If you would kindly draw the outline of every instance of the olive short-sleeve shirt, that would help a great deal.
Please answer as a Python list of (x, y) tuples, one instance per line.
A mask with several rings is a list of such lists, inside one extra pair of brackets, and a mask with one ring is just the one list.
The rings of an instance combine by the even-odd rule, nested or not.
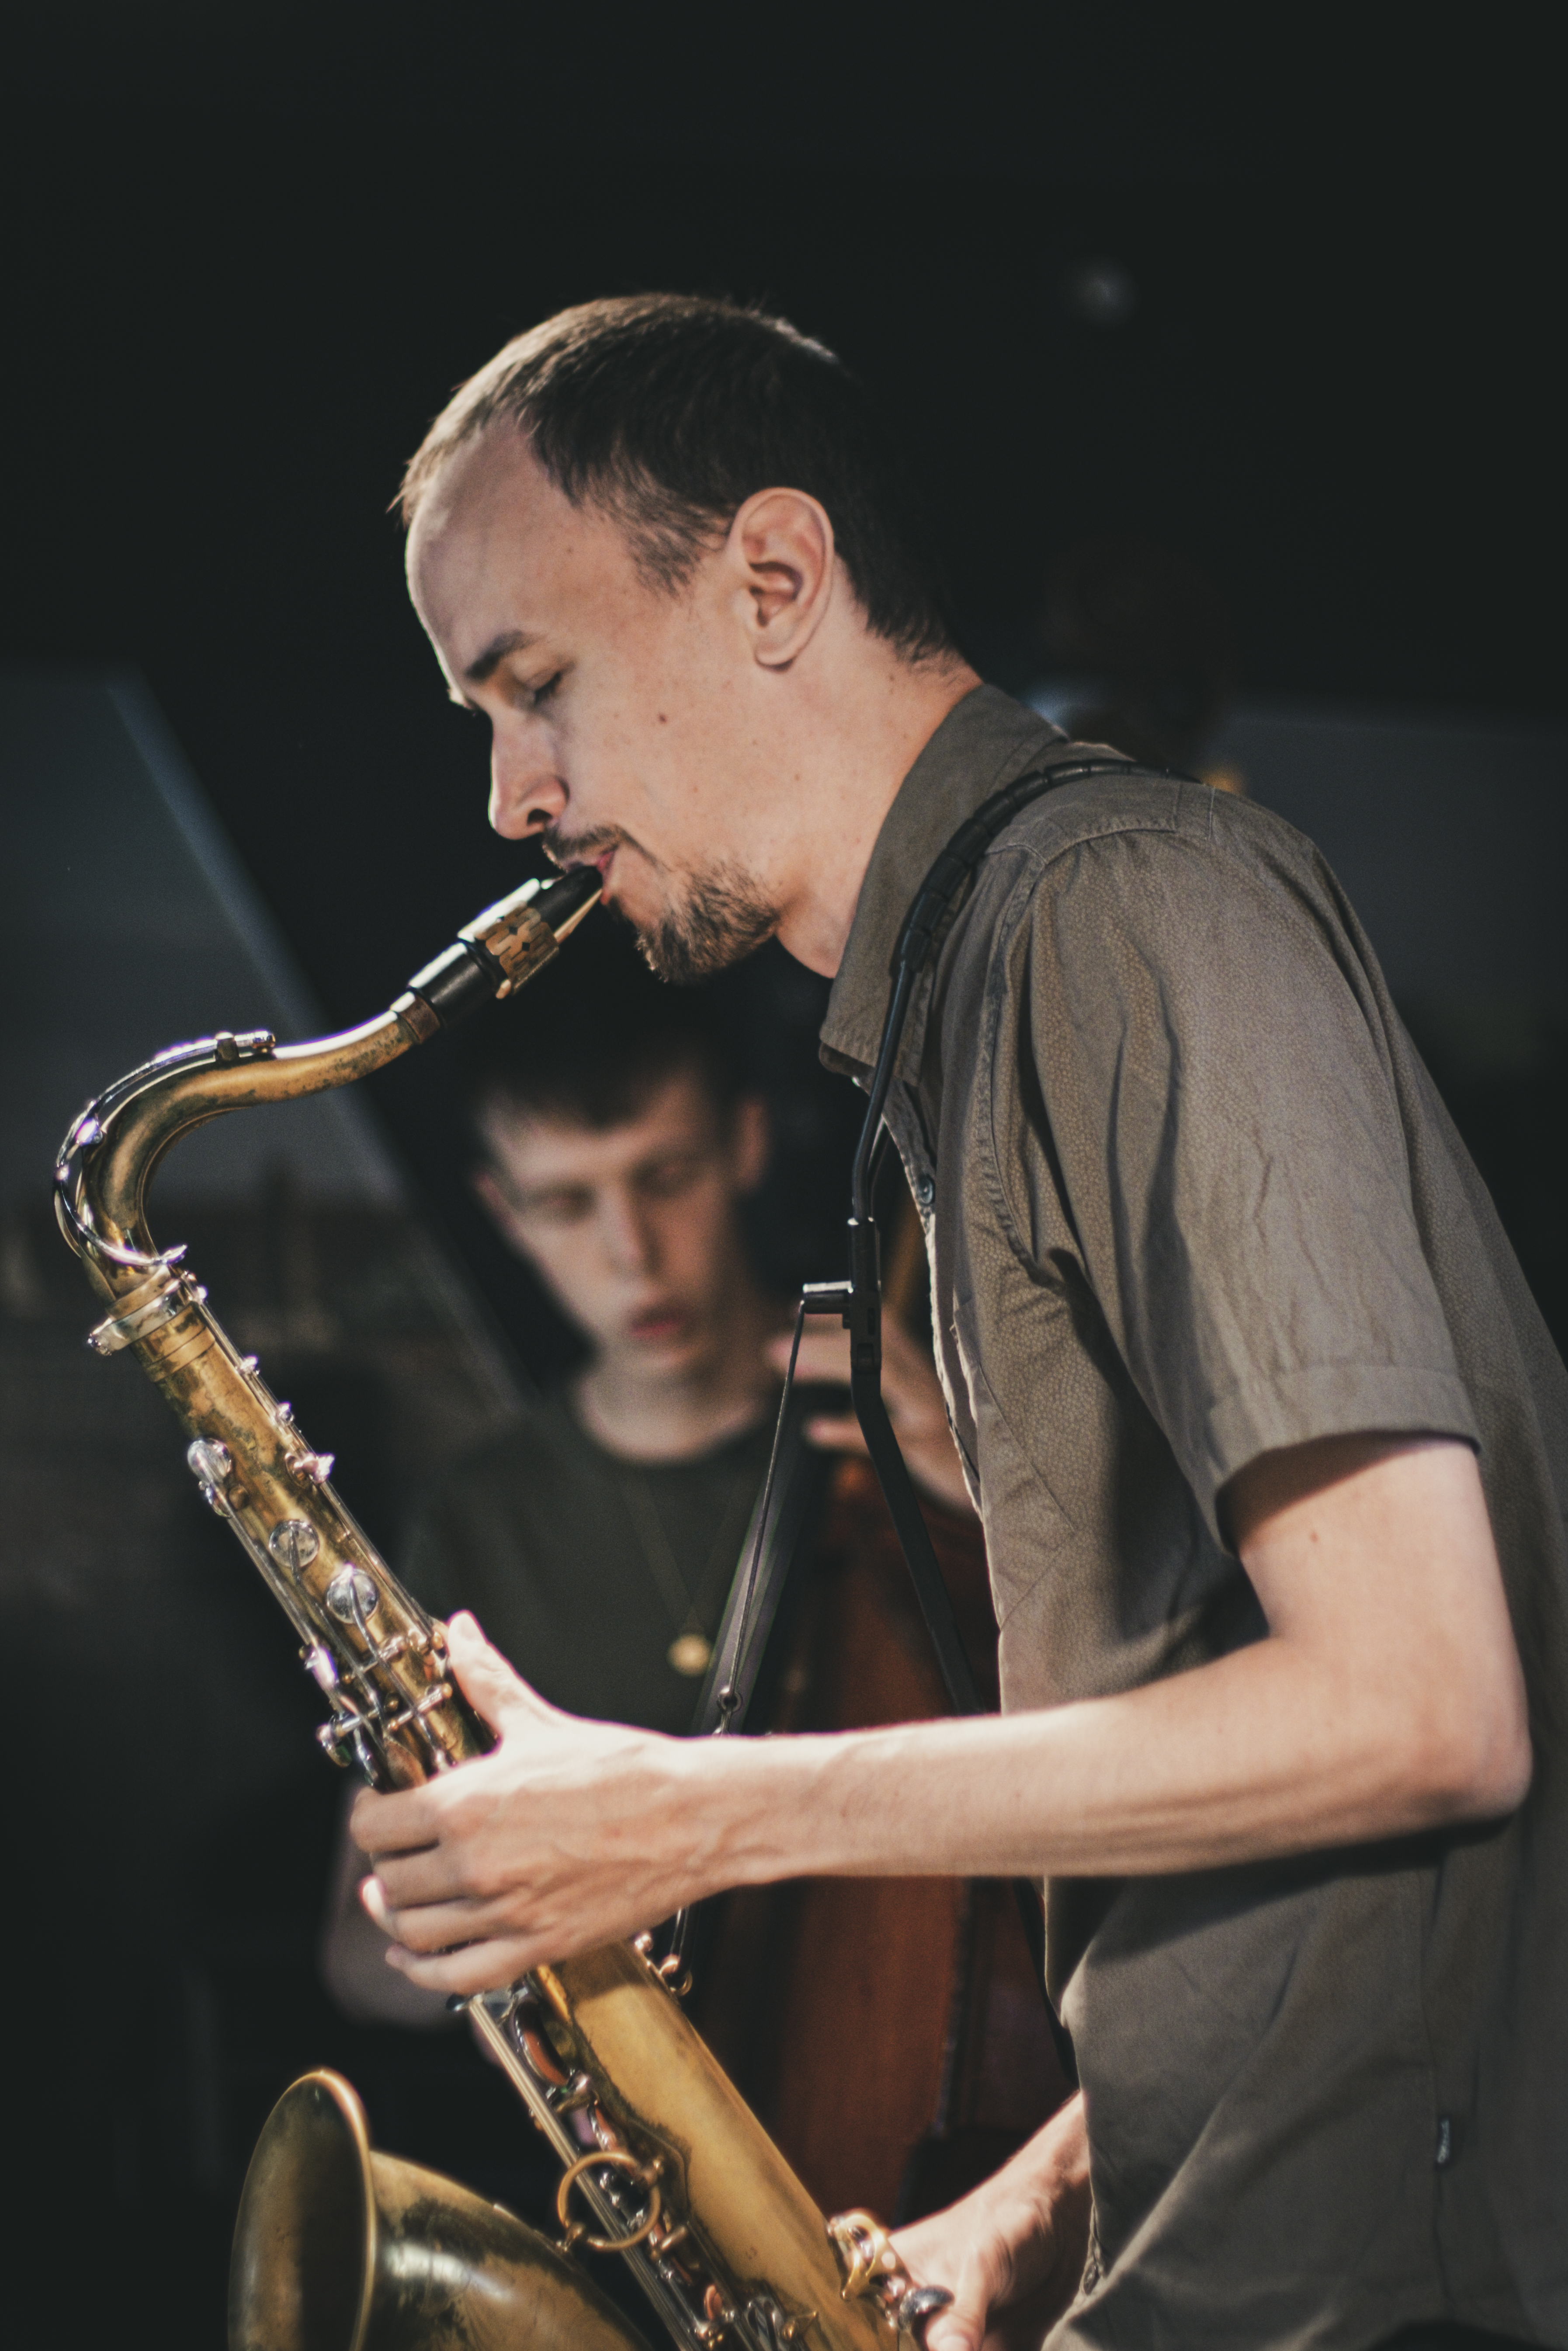
[[(1193, 1668), (1266, 1631), (1218, 1507), (1225, 1482), (1264, 1450), (1356, 1430), (1437, 1432), (1477, 1447), (1529, 1687), (1536, 1777), (1525, 1806), (1504, 1824), (1285, 1862), (1048, 1890), (1050, 1977), (1075, 2038), (1087, 2102), (1097, 2238), (1085, 2292), (1051, 2348), (1368, 2346), (1406, 2322), (1443, 2318), (1568, 2346), (1568, 1809), (1563, 1717), (1568, 1685), (1568, 1383), (1475, 1172), (1390, 1001), (1371, 947), (1320, 854), (1270, 812), (1195, 783), (1136, 772), (1064, 784), (1035, 802), (990, 847), (913, 1010), (887, 1117), (925, 1222), (940, 1374), (988, 1544), (1006, 1708), (1051, 1707)], [(905, 779), (876, 843), (822, 1033), (828, 1062), (859, 1075), (875, 1057), (897, 928), (924, 872), (960, 822), (1005, 781), (1084, 753), (995, 689), (978, 688), (951, 712)]]

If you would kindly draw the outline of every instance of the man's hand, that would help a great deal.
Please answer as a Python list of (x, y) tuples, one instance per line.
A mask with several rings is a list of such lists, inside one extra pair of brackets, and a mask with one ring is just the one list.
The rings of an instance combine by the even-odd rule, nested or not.
[[(915, 1482), (949, 1509), (971, 1518), (973, 1511), (959, 1458), (947, 1421), (945, 1402), (934, 1365), (926, 1351), (892, 1316), (883, 1316), (883, 1395), (898, 1442)], [(800, 1346), (797, 1375), (801, 1381), (848, 1386), (850, 1374), (850, 1336), (846, 1331), (809, 1321)], [(806, 1433), (812, 1442), (828, 1449), (866, 1453), (858, 1420), (850, 1413), (839, 1417), (821, 1416), (808, 1423)], [(785, 1335), (768, 1343), (768, 1358), (782, 1375), (788, 1365), (791, 1339)]]
[(1088, 2158), (1082, 2095), (1074, 2098), (996, 2175), (952, 2208), (897, 2231), (894, 2241), (915, 2283), (945, 2285), (954, 2295), (954, 2304), (927, 2322), (925, 2351), (1032, 2351), (1074, 2297), (1083, 2273), (1090, 2222)]
[(498, 1738), (497, 1750), (413, 1791), (359, 1797), (350, 1831), (376, 1872), (361, 1888), (365, 1908), (392, 1941), (387, 1958), (416, 1984), (436, 1992), (469, 1994), (507, 1985), (532, 1965), (557, 1960), (652, 1924), (712, 1887), (697, 1872), (700, 1851), (685, 1820), (674, 1766), (681, 1743), (643, 1731), (577, 1719), (545, 1704), (486, 1642), (473, 1616), (460, 1613), (447, 1627), (453, 1665), (465, 1693)]

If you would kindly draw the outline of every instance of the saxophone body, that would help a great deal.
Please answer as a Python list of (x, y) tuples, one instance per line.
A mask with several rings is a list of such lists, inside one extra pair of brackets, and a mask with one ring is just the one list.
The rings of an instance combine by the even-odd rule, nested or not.
[[(476, 919), (382, 1015), (337, 1037), (282, 1048), (265, 1031), (176, 1046), (110, 1086), (71, 1126), (56, 1168), (56, 1209), (62, 1230), (110, 1310), (88, 1340), (103, 1355), (130, 1348), (173, 1410), (204, 1499), (231, 1528), (291, 1624), (328, 1711), (318, 1735), (328, 1756), (383, 1790), (414, 1785), (481, 1754), (492, 1741), (451, 1676), (444, 1630), (400, 1584), (329, 1485), (332, 1456), (318, 1452), (223, 1330), (178, 1248), (158, 1250), (146, 1223), (146, 1189), (162, 1156), (193, 1127), (235, 1110), (331, 1089), (371, 1073), (486, 1001), (511, 994), (547, 962), (599, 897), (598, 875), (579, 871), (544, 887), (532, 882)], [(948, 2296), (912, 2286), (883, 2233), (863, 2213), (826, 2220), (682, 2012), (672, 1963), (656, 1964), (647, 1937), (584, 1953), (469, 2003), (470, 2017), (563, 2166), (558, 2205), (565, 2246), (621, 2254), (681, 2351), (885, 2351)], [(247, 2180), (231, 2284), (231, 2351), (287, 2351), (317, 2336), (298, 2309), (294, 2334), (279, 2319), (277, 2292), (254, 2289), (259, 2246), (278, 2239), (276, 2143)], [(369, 2300), (342, 2351), (375, 2351)], [(580, 2319), (562, 2304), (563, 2338), (580, 2333)]]

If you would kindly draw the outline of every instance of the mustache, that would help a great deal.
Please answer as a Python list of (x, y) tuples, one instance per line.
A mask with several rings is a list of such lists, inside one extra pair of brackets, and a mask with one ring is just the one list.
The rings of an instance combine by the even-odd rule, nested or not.
[(612, 824), (589, 829), (580, 833), (569, 835), (558, 826), (548, 827), (536, 837), (551, 862), (563, 869), (593, 862), (607, 850), (629, 849), (635, 852), (655, 872), (666, 870), (625, 828)]

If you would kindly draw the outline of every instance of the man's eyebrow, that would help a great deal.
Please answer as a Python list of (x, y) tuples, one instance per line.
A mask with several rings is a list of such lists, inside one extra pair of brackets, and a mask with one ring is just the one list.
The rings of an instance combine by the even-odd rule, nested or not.
[(499, 633), (463, 673), (465, 679), (471, 684), (482, 684), (492, 674), (500, 662), (512, 653), (529, 647), (538, 641), (536, 634), (518, 629), (514, 629)]

